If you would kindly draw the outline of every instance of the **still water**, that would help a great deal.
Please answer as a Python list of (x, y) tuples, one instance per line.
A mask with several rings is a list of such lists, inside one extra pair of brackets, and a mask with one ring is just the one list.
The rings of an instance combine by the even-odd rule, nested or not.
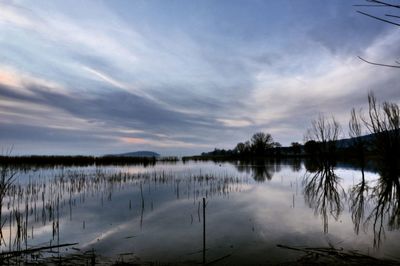
[(4, 198), (1, 217), (2, 229), (1, 248), (3, 252), (39, 246), (69, 243), (79, 243), (72, 248), (63, 248), (63, 253), (91, 250), (104, 257), (122, 259), (127, 256), (139, 262), (186, 263), (201, 263), (203, 258), (203, 219), (202, 200), (206, 197), (206, 261), (221, 259), (219, 264), (251, 264), (282, 263), (298, 259), (303, 253), (281, 248), (277, 244), (295, 247), (332, 247), (352, 250), (382, 258), (399, 259), (400, 246), (398, 229), (400, 222), (398, 187), (391, 187), (379, 174), (339, 165), (327, 167), (323, 169), (308, 167), (302, 162), (196, 162), (158, 163), (152, 166), (131, 165), (123, 166), (31, 168), (18, 170), (13, 186)]

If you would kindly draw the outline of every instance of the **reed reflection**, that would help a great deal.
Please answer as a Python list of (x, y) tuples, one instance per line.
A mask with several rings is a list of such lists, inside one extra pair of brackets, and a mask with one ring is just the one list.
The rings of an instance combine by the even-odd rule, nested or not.
[[(97, 168), (57, 168), (49, 170), (49, 177), (38, 176), (34, 179), (29, 178), (28, 183), (6, 183), (0, 187), (0, 201), (4, 215), (0, 216), (2, 226), (0, 232), (1, 241), (0, 250), (4, 252), (21, 251), (36, 243), (39, 238), (49, 240), (49, 247), (57, 246), (67, 233), (60, 222), (67, 220), (74, 221), (85, 218), (74, 215), (74, 211), (87, 203), (101, 208), (94, 207), (86, 211), (94, 211), (93, 215), (100, 215), (103, 209), (111, 206), (107, 202), (117, 201), (126, 206), (133, 215), (137, 215), (138, 224), (141, 229), (145, 222), (146, 214), (158, 208), (164, 203), (174, 200), (187, 199), (192, 199), (195, 206), (204, 197), (228, 197), (231, 192), (239, 192), (242, 188), (242, 184), (247, 183), (247, 178), (243, 178), (218, 174), (188, 174), (183, 173), (148, 170), (144, 170), (140, 173), (129, 174), (129, 169), (95, 167)], [(120, 209), (117, 215), (111, 215), (115, 221), (125, 216), (127, 210)], [(93, 223), (83, 220), (81, 231), (86, 229)], [(10, 171), (3, 170), (1, 175), (8, 178)], [(52, 228), (48, 234), (43, 230), (47, 227)], [(36, 235), (36, 231), (41, 231), (41, 236)]]

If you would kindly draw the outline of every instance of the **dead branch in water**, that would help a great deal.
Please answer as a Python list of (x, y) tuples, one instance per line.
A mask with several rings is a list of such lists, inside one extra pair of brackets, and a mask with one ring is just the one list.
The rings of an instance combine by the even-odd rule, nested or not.
[(297, 262), (310, 262), (316, 263), (317, 261), (322, 263), (325, 265), (334, 265), (339, 263), (347, 265), (399, 265), (400, 262), (395, 260), (383, 259), (376, 258), (368, 255), (362, 254), (355, 250), (351, 250), (347, 251), (342, 248), (338, 249), (333, 247), (292, 247), (278, 244), (277, 247), (282, 248), (298, 251), (306, 253), (306, 255), (300, 258)]
[(32, 248), (19, 251), (13, 251), (0, 253), (0, 259), (9, 258), (21, 255), (22, 254), (28, 254), (40, 251), (45, 250), (56, 248), (71, 246), (79, 244), (80, 243), (66, 243), (68, 244), (53, 245), (35, 248)]

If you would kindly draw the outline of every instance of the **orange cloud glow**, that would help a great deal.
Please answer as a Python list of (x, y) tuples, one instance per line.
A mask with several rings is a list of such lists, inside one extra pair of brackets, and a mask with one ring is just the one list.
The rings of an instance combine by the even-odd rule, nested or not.
[(7, 85), (5, 86), (19, 87), (20, 85), (21, 84), (19, 79), (16, 74), (6, 70), (0, 70), (0, 84)]
[(142, 138), (128, 137), (122, 137), (121, 140), (123, 142), (131, 144), (147, 144), (150, 143), (146, 140)]

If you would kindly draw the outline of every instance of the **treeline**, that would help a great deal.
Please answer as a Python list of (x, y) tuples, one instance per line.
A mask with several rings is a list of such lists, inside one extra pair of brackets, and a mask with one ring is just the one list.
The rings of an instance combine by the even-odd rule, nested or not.
[(234, 157), (244, 158), (255, 157), (269, 157), (292, 156), (299, 156), (302, 152), (302, 145), (296, 142), (289, 147), (283, 147), (279, 142), (275, 142), (271, 134), (260, 132), (253, 134), (250, 140), (243, 142), (238, 143), (235, 148), (226, 150), (224, 149), (216, 149), (213, 151), (200, 154), (204, 157), (212, 156), (221, 157), (227, 156)]
[(176, 157), (138, 157), (116, 156), (98, 156), (100, 157), (92, 156), (0, 156), (0, 164), (15, 165), (47, 165), (51, 166), (54, 165), (77, 166), (102, 165), (121, 165), (130, 164), (153, 165), (158, 162), (177, 162), (179, 159)]
[(398, 104), (388, 102), (378, 103), (373, 93), (368, 94), (368, 109), (364, 114), (361, 110), (357, 112), (353, 107), (350, 113), (350, 119), (348, 125), (348, 139), (338, 139), (346, 136), (342, 134), (342, 127), (333, 116), (328, 117), (322, 114), (315, 119), (311, 121), (311, 125), (305, 135), (303, 144), (296, 142), (291, 143), (290, 147), (283, 147), (277, 142), (275, 142), (270, 134), (261, 132), (254, 134), (250, 140), (238, 143), (235, 148), (226, 150), (224, 149), (217, 149), (200, 155), (205, 158), (210, 157), (227, 157), (240, 158), (263, 157), (307, 157), (330, 158), (350, 158), (364, 161), (366, 157), (373, 157), (383, 159), (394, 165), (399, 162), (400, 154), (400, 110)]

